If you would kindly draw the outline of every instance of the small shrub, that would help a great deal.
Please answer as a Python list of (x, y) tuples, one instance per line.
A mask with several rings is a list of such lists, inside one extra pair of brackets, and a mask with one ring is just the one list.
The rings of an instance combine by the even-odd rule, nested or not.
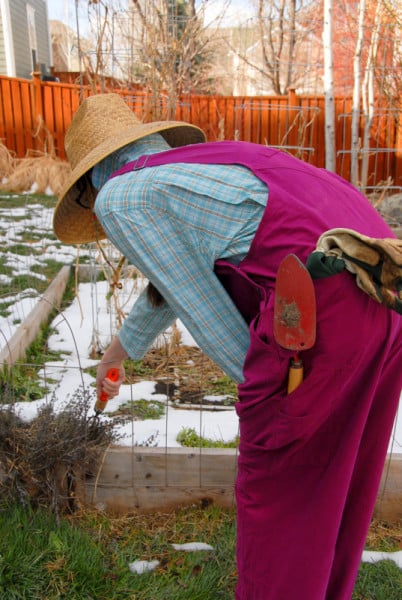
[(105, 450), (117, 437), (111, 421), (105, 423), (94, 417), (89, 417), (89, 409), (95, 401), (94, 394), (86, 390), (78, 389), (63, 409), (56, 414), (51, 403), (45, 404), (31, 422), (25, 422), (17, 416), (12, 408), (6, 407), (0, 410), (0, 464), (5, 474), (0, 483), (2, 495), (27, 505), (48, 507), (57, 514), (76, 510), (80, 505), (84, 497), (84, 484), (86, 477), (94, 473)]
[(17, 401), (32, 401), (42, 398), (46, 390), (40, 385), (37, 379), (35, 369), (32, 365), (23, 365), (17, 362), (10, 370), (5, 364), (0, 372), (0, 392), (2, 404), (11, 404)]
[(159, 401), (149, 401), (141, 398), (140, 400), (130, 401), (123, 404), (111, 415), (113, 416), (128, 415), (135, 420), (140, 420), (159, 419), (165, 415), (165, 405)]

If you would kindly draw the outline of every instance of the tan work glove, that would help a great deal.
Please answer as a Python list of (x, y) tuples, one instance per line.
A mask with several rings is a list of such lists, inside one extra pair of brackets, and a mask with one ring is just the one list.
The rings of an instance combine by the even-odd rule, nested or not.
[(336, 273), (346, 269), (356, 275), (356, 281), (358, 286), (375, 300), (402, 314), (402, 240), (391, 238), (378, 239), (369, 237), (347, 228), (336, 228), (324, 232), (318, 240), (316, 249), (309, 257), (306, 265), (314, 279)]

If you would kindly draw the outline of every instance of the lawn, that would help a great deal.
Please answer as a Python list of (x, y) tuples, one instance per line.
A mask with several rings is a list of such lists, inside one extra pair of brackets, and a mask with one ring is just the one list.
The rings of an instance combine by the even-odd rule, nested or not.
[[(183, 600), (233, 600), (236, 579), (235, 550), (235, 511), (209, 505), (198, 505), (167, 513), (139, 514), (113, 518), (100, 512), (84, 512), (58, 520), (46, 511), (13, 505), (0, 511), (0, 595), (3, 600), (57, 600)], [(402, 572), (392, 561), (384, 561), (374, 564), (361, 564), (353, 600), (401, 600)], [(390, 551), (398, 549), (402, 541), (400, 528), (373, 522), (368, 541), (368, 547)], [(129, 567), (135, 560), (158, 561), (158, 565), (153, 571), (142, 574), (133, 573)], [(201, 542), (210, 546), (213, 550), (185, 551), (175, 549), (172, 544), (183, 544), (191, 542)]]

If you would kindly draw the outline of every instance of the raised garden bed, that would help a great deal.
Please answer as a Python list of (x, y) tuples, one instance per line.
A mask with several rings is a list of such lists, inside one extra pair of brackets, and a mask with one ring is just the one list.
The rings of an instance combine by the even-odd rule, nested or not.
[[(126, 447), (115, 446), (108, 449), (102, 459), (98, 471), (86, 480), (85, 486), (81, 487), (82, 501), (88, 504), (106, 508), (116, 512), (129, 512), (133, 510), (158, 510), (199, 501), (212, 502), (228, 507), (234, 505), (234, 483), (236, 474), (237, 450), (226, 448), (169, 448), (132, 446)], [(23, 355), (31, 337), (27, 333), (32, 333), (41, 321), (46, 319), (50, 305), (59, 303), (71, 269), (63, 266), (59, 273), (46, 292), (9, 342), (9, 350), (16, 348), (14, 356)], [(402, 455), (395, 454), (388, 458), (376, 507), (376, 516), (383, 520), (394, 522), (402, 519)], [(188, 406), (196, 393), (192, 382), (183, 398), (184, 404)], [(167, 374), (162, 371), (158, 373), (160, 378)], [(6, 352), (5, 362), (11, 365)], [(150, 356), (151, 366), (154, 357)], [(184, 363), (189, 361), (186, 355)]]

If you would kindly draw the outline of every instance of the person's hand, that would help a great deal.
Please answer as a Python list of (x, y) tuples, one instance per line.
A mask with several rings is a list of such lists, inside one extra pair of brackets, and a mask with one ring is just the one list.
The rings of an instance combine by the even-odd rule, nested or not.
[[(115, 338), (109, 347), (105, 352), (98, 366), (96, 379), (97, 397), (99, 399), (103, 391), (109, 399), (118, 395), (120, 387), (125, 377), (125, 370), (122, 362), (127, 358), (127, 354), (119, 342), (118, 338)], [(114, 382), (107, 377), (108, 371), (112, 368), (119, 370), (119, 378)]]
[[(108, 399), (118, 396), (120, 387), (125, 377), (125, 370), (122, 362), (106, 362), (102, 361), (98, 364), (96, 381), (97, 395), (98, 400), (103, 392), (106, 395)], [(119, 370), (119, 376), (117, 380), (113, 381), (108, 378), (108, 373), (111, 368)]]

